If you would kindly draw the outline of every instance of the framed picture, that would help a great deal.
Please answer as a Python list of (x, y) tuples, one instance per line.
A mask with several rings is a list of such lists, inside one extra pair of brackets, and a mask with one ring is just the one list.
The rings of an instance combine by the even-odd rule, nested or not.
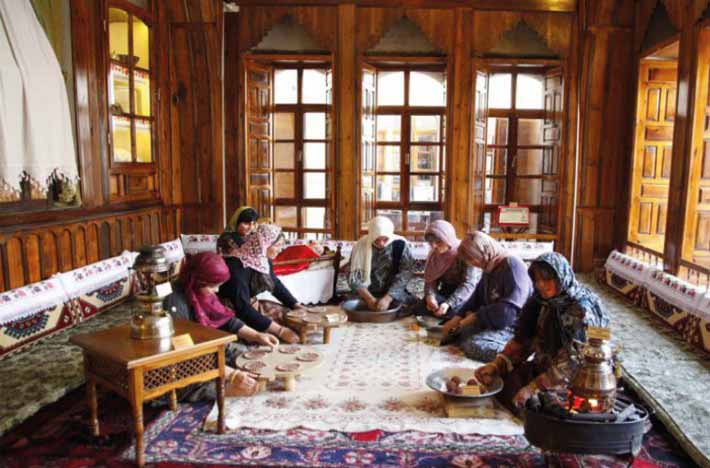
[(498, 225), (502, 227), (528, 227), (530, 223), (530, 211), (529, 207), (515, 204), (508, 205), (500, 206), (499, 205), (497, 214), (498, 218)]

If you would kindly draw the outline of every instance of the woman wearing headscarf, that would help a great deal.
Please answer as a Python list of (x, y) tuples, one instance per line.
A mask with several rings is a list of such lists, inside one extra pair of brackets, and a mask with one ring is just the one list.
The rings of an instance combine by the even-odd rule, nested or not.
[(577, 367), (575, 356), (578, 344), (586, 341), (586, 331), (588, 327), (607, 327), (609, 319), (598, 297), (587, 288), (578, 283), (567, 260), (559, 253), (545, 253), (537, 258), (530, 267), (529, 272), (536, 291), (525, 305), (517, 322), (514, 336), (496, 358), (476, 371), (476, 377), (485, 384), (489, 383), (497, 376), (504, 378), (504, 389), (498, 395), (502, 402), (512, 409), (522, 408), (528, 399), (539, 391), (551, 389), (565, 385), (572, 379)]
[(415, 298), (407, 291), (406, 287), (413, 274), (414, 259), (407, 241), (402, 237), (394, 234), (394, 226), (391, 220), (383, 216), (378, 216), (371, 219), (368, 225), (368, 234), (359, 239), (352, 250), (350, 264), (349, 285), (367, 305), (372, 310), (388, 310), (394, 301), (406, 305), (414, 304)]
[(513, 325), (520, 311), (532, 293), (532, 286), (525, 263), (519, 258), (507, 251), (494, 239), (482, 232), (476, 232), (467, 236), (458, 248), (458, 254), (468, 265), (482, 270), (481, 278), (468, 302), (460, 307), (458, 314), (444, 325), (444, 344), (457, 340), (459, 344), (469, 358), (485, 362), (491, 360), (500, 351), (513, 334)]
[(258, 331), (272, 333), (288, 343), (293, 343), (299, 340), (298, 335), (292, 330), (277, 323), (254, 308), (252, 298), (264, 291), (268, 291), (288, 309), (303, 308), (273, 272), (271, 259), (277, 255), (283, 241), (283, 237), (279, 226), (272, 224), (261, 224), (247, 237), (239, 248), (233, 252), (233, 256), (224, 257), (230, 272), (230, 278), (219, 288), (219, 296), (230, 301), (234, 307), (237, 317)]
[[(178, 281), (173, 288), (174, 292), (165, 298), (164, 307), (176, 318), (194, 321), (204, 326), (233, 333), (248, 342), (269, 346), (275, 346), (279, 343), (275, 336), (254, 330), (235, 317), (234, 311), (225, 306), (217, 297), (216, 292), (220, 285), (229, 279), (229, 269), (221, 256), (212, 252), (203, 252), (189, 258), (183, 267)], [(230, 383), (227, 389), (229, 394), (250, 394), (256, 392), (256, 381), (246, 373), (231, 369)], [(193, 400), (211, 396), (210, 389), (214, 385), (190, 387), (187, 398)], [(229, 343), (226, 353), (227, 362), (232, 364), (242, 349)]]
[(476, 276), (474, 267), (467, 265), (463, 259), (457, 254), (461, 242), (456, 235), (455, 228), (448, 221), (438, 220), (430, 224), (425, 233), (425, 239), (429, 244), (431, 249), (426, 261), (424, 273), (424, 300), (419, 302), (416, 307), (414, 313), (418, 315), (429, 313), (437, 317), (450, 318), (458, 312), (461, 308), (471, 297), (476, 287)]
[(224, 255), (231, 254), (244, 243), (246, 238), (256, 227), (259, 216), (256, 210), (248, 206), (242, 206), (234, 212), (221, 236), (218, 238), (217, 245), (219, 253)]

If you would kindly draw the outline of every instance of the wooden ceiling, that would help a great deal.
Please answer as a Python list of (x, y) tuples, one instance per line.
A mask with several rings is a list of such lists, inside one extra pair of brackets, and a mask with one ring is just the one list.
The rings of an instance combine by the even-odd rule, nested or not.
[(533, 11), (559, 12), (566, 13), (575, 12), (577, 8), (577, 0), (223, 0), (227, 3), (239, 6), (274, 5), (285, 6), (331, 6), (343, 4), (354, 4), (359, 7), (426, 8), (446, 8), (467, 7), (484, 10)]

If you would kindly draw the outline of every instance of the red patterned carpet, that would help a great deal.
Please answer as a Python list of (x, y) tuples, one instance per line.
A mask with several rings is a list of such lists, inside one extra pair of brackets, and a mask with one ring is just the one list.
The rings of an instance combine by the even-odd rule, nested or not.
[[(631, 465), (640, 468), (660, 467), (665, 468), (695, 466), (657, 424), (645, 438), (643, 449), (636, 459), (613, 457), (561, 455), (545, 455), (528, 445), (522, 436), (447, 435), (416, 432), (394, 433), (375, 431), (364, 433), (341, 433), (298, 429), (286, 431), (247, 430), (223, 435), (202, 432), (199, 427), (212, 406), (208, 404), (183, 404), (177, 413), (146, 407), (146, 459), (149, 467), (164, 468), (243, 466), (326, 467), (347, 466), (392, 467), (398, 466), (431, 467), (457, 466), (462, 467), (621, 467)], [(81, 388), (47, 407), (0, 439), (0, 466), (8, 468), (27, 468), (132, 467), (132, 420), (128, 404), (118, 397), (106, 394), (101, 396), (100, 406), (101, 438), (90, 437), (86, 423), (88, 412), (84, 399), (84, 392)]]

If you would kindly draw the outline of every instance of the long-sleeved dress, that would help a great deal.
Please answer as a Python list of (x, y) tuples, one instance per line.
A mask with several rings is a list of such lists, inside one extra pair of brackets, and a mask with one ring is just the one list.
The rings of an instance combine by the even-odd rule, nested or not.
[(484, 272), (473, 294), (465, 305), (460, 307), (460, 315), (469, 310), (475, 312), (476, 317), (475, 322), (462, 330), (459, 344), (469, 358), (483, 362), (487, 362), (493, 359), (498, 354), (513, 335), (513, 326), (520, 311), (532, 293), (533, 287), (524, 262), (515, 256), (506, 257), (492, 272)]
[[(272, 319), (264, 315), (253, 307), (251, 299), (266, 289), (265, 282), (261, 281), (255, 281), (254, 275), (261, 275), (261, 273), (243, 265), (239, 259), (232, 257), (226, 257), (225, 260), (230, 271), (230, 279), (219, 288), (218, 296), (230, 301), (237, 317), (252, 328), (262, 332), (267, 330), (272, 323)], [(298, 302), (274, 273), (270, 262), (269, 275), (273, 287), (270, 291), (286, 308), (293, 308)], [(261, 288), (256, 287), (255, 284), (263, 284)]]
[(425, 300), (427, 295), (434, 295), (439, 304), (446, 302), (449, 306), (446, 316), (441, 318), (447, 319), (462, 311), (462, 307), (469, 301), (476, 289), (476, 272), (474, 267), (467, 265), (462, 259), (458, 258), (436, 281), (424, 284), (424, 300), (419, 301), (415, 308), (414, 313), (418, 315), (424, 315), (430, 313), (427, 309)]
[[(400, 240), (391, 243), (382, 249), (372, 248), (370, 283), (367, 289), (372, 295), (378, 298), (388, 294), (396, 301), (402, 304), (411, 304), (416, 299), (407, 291), (407, 286), (413, 275), (415, 262), (408, 243)], [(365, 281), (360, 272), (351, 271), (348, 277), (348, 283), (353, 293), (365, 286)], [(400, 242), (404, 243), (401, 254), (397, 271), (395, 271), (395, 245)]]

